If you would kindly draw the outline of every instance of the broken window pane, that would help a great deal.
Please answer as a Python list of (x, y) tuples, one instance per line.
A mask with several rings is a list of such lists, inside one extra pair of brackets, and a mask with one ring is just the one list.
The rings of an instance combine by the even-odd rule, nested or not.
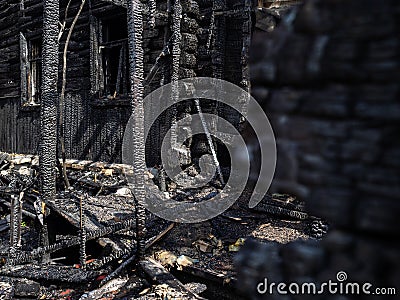
[(42, 61), (42, 49), (40, 40), (34, 40), (29, 42), (29, 63), (28, 86), (28, 97), (30, 103), (34, 103), (36, 104), (40, 103), (41, 90), (42, 72), (41, 59)]
[(127, 33), (126, 16), (120, 15), (110, 18), (101, 18), (93, 25), (98, 28), (93, 28), (93, 32), (95, 32), (97, 40), (92, 45), (92, 47), (98, 45), (97, 56), (93, 58), (98, 61), (94, 64), (94, 76), (96, 76), (92, 82), (96, 84), (95, 94), (97, 94), (99, 98), (113, 99), (127, 96), (129, 90), (128, 69)]
[(25, 37), (21, 32), (20, 37), (20, 49), (21, 71), (21, 99), (23, 105), (34, 105), (40, 103), (41, 91), (42, 71), (41, 60), (42, 50), (41, 39), (35, 39), (27, 41)]
[(20, 49), (21, 71), (21, 99), (23, 105), (36, 105), (40, 103), (41, 90), (42, 80), (42, 43), (40, 39), (38, 39), (27, 41), (22, 33), (20, 35)]

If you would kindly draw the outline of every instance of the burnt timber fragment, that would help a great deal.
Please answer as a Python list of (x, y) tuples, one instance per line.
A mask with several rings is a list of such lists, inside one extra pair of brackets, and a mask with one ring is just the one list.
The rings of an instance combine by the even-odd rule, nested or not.
[(205, 299), (194, 293), (187, 288), (175, 277), (169, 272), (159, 263), (151, 258), (147, 258), (147, 259), (140, 261), (139, 264), (140, 269), (144, 272), (149, 279), (150, 280), (159, 284), (168, 284), (168, 286), (174, 289), (178, 294), (180, 299)]
[(85, 271), (81, 269), (78, 269), (65, 266), (39, 265), (27, 265), (22, 268), (20, 266), (16, 266), (5, 268), (0, 269), (0, 275), (5, 276), (10, 276), (22, 278), (26, 278), (34, 280), (47, 280), (60, 282), (73, 283), (78, 283), (87, 282), (94, 279), (102, 273), (102, 270), (96, 271)]
[[(58, 50), (59, 46), (58, 39), (59, 2), (55, 0), (45, 0), (43, 11), (43, 55), (42, 64), (43, 74), (42, 93), (40, 117), (41, 126), (39, 166), (40, 170), (40, 176), (42, 204), (43, 209), (48, 201), (54, 198), (56, 191), (56, 175), (55, 171), (56, 165), (57, 139), (57, 106), (58, 92), (57, 88), (58, 80), (58, 61), (59, 63)], [(46, 219), (44, 219), (41, 229), (41, 244), (46, 247), (49, 243)], [(43, 261), (45, 262), (49, 260), (48, 256), (44, 254)]]
[(128, 14), (128, 30), (129, 60), (130, 66), (129, 71), (131, 87), (130, 96), (132, 112), (134, 117), (134, 123), (132, 135), (134, 137), (133, 148), (134, 155), (132, 163), (134, 170), (135, 181), (134, 184), (134, 192), (136, 207), (136, 227), (137, 233), (136, 237), (138, 242), (137, 246), (138, 256), (143, 255), (145, 246), (146, 226), (145, 224), (146, 220), (144, 205), (146, 194), (144, 188), (145, 164), (145, 148), (144, 125), (144, 109), (143, 102), (144, 90), (143, 83), (144, 79), (143, 60), (144, 53), (143, 48), (143, 26), (142, 3), (138, 0), (132, 0), (128, 2), (127, 16)]

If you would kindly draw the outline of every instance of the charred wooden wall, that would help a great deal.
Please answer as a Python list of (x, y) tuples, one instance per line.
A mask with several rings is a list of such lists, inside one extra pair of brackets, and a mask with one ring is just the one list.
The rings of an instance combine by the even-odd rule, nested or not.
[[(367, 0), (335, 1), (309, 0), (272, 33), (259, 32), (254, 36), (251, 62), (253, 94), (260, 102), (271, 121), (276, 136), (278, 152), (277, 172), (271, 188), (277, 191), (295, 194), (305, 199), (308, 209), (314, 215), (327, 219), (332, 225), (332, 230), (322, 242), (310, 241), (299, 241), (284, 245), (248, 245), (238, 260), (240, 288), (247, 293), (252, 292), (252, 299), (280, 299), (278, 295), (257, 294), (256, 285), (267, 277), (269, 282), (307, 282), (319, 284), (335, 278), (339, 271), (347, 272), (347, 282), (371, 282), (375, 286), (397, 287), (398, 292), (400, 252), (398, 218), (400, 211), (400, 174), (398, 170), (400, 163), (399, 133), (400, 117), (400, 91), (399, 22), (400, 6), (398, 1), (384, 0), (379, 2)], [(354, 299), (353, 295), (340, 295), (347, 299)], [(298, 297), (288, 295), (288, 299), (294, 299)]]
[[(391, 213), (385, 217), (379, 212), (377, 199), (392, 209), (398, 208), (400, 178), (397, 169), (399, 165), (399, 144), (397, 136), (400, 118), (399, 93), (399, 33), (397, 2), (388, 0), (379, 5), (373, 1), (368, 1), (368, 7), (364, 7), (363, 1), (352, 0), (348, 11), (344, 15), (340, 0), (324, 5), (324, 1), (314, 0), (305, 5), (298, 11), (292, 24), (278, 28), (271, 33), (260, 32), (254, 36), (252, 63), (252, 74), (253, 94), (262, 103), (275, 131), (279, 153), (274, 188), (281, 191), (291, 192), (308, 200), (314, 213), (346, 226), (351, 226), (353, 214), (360, 218), (359, 228), (381, 228), (390, 229), (389, 222), (395, 222), (396, 217)], [(324, 18), (317, 19), (311, 10), (323, 14)], [(374, 9), (374, 17), (369, 16), (370, 9)], [(367, 213), (370, 219), (363, 219)], [(351, 18), (353, 14), (358, 18)]]
[[(99, 100), (93, 93), (91, 78), (91, 35), (90, 16), (102, 17), (117, 14), (124, 15), (126, 9), (120, 5), (125, 1), (117, 1), (119, 5), (114, 4), (110, 1), (91, 0), (87, 2), (73, 32), (68, 50), (66, 97), (64, 108), (65, 130), (65, 144), (67, 157), (72, 158), (117, 162), (121, 161), (121, 145), (125, 126), (130, 116), (130, 104), (129, 100), (109, 101)], [(39, 106), (25, 106), (21, 98), (22, 91), (19, 36), (21, 31), (27, 39), (40, 38), (42, 33), (43, 0), (13, 0), (0, 2), (0, 147), (1, 151), (38, 154), (39, 120)], [(181, 25), (182, 32), (180, 78), (198, 76), (218, 76), (236, 83), (240, 83), (240, 58), (242, 46), (242, 16), (217, 17), (226, 21), (217, 23), (218, 36), (212, 32), (211, 16), (213, 7), (213, 1), (182, 0), (183, 14)], [(157, 4), (155, 27), (150, 29), (147, 19), (145, 23), (144, 49), (145, 53), (145, 77), (166, 43), (165, 31), (171, 30), (171, 15), (167, 15), (167, 0), (159, 0)], [(153, 79), (146, 89), (147, 93), (170, 80), (165, 74), (171, 71), (171, 60)], [(243, 8), (243, 1), (229, 1), (218, 9), (222, 11)], [(67, 28), (71, 22), (79, 7), (80, 1), (73, 1), (68, 13)], [(65, 6), (68, 1), (60, 1), (61, 21), (63, 21)], [(66, 33), (60, 39), (60, 63), (64, 45)], [(213, 41), (206, 49), (210, 33), (214, 34)], [(222, 66), (218, 67), (219, 57), (227, 59)], [(229, 42), (217, 51), (226, 37)], [(157, 149), (162, 139), (154, 139)], [(231, 30), (231, 26), (239, 28), (238, 32)], [(147, 9), (145, 18), (149, 18), (150, 13)], [(216, 73), (218, 69), (222, 70), (221, 75)], [(149, 149), (150, 153), (155, 154), (154, 149)], [(159, 123), (160, 130), (165, 124)], [(60, 87), (61, 85), (61, 65), (60, 67)], [(151, 164), (158, 163), (156, 158)]]
[[(110, 161), (119, 160), (121, 149), (120, 143), (124, 128), (130, 113), (129, 107), (123, 105), (97, 106), (90, 94), (90, 38), (89, 7), (87, 4), (76, 25), (69, 45), (67, 69), (67, 81), (66, 98), (64, 110), (65, 122), (65, 139), (67, 156), (71, 157)], [(20, 1), (9, 1), (1, 3), (0, 24), (1, 28), (0, 57), (1, 65), (0, 72), (1, 76), (0, 87), (0, 123), (0, 147), (3, 151), (38, 154), (39, 112), (41, 107), (25, 105), (21, 98), (20, 52), (19, 35), (21, 31), (27, 39), (40, 38), (42, 34), (43, 1), (37, 0), (24, 1), (22, 6)], [(107, 11), (112, 14), (119, 9), (110, 4), (105, 4), (93, 1), (92, 11)], [(77, 11), (80, 2), (73, 3), (70, 8), (67, 23), (70, 24)], [(65, 33), (60, 44), (60, 59), (65, 40)]]
[[(398, 1), (336, 0), (310, 0), (300, 7), (292, 20), (271, 33), (257, 33), (253, 39), (252, 74), (253, 94), (262, 104), (271, 121), (277, 138), (278, 157), (277, 172), (271, 188), (281, 192), (288, 192), (304, 198), (311, 214), (328, 219), (333, 228), (322, 241), (298, 241), (283, 245), (274, 244), (262, 245), (249, 243), (238, 258), (238, 280), (241, 284), (240, 289), (253, 299), (267, 299), (267, 294), (262, 295), (256, 291), (257, 284), (267, 277), (269, 282), (306, 282), (320, 284), (330, 279), (335, 280), (337, 274), (346, 274), (347, 282), (371, 282), (375, 286), (398, 287), (399, 277), (399, 226), (398, 217), (400, 210), (399, 194), (400, 176), (398, 171), (400, 160), (399, 138), (400, 110), (399, 20), (400, 6)], [(282, 294), (268, 295), (268, 299), (282, 299)], [(354, 299), (360, 296), (342, 294), (344, 299)], [(289, 294), (287, 299), (298, 299)], [(321, 299), (332, 298), (324, 295)]]
[(18, 39), (19, 33), (17, 24), (19, 24), (20, 17), (19, 13), (20, 9), (19, 5), (19, 1), (2, 1), (0, 4), (0, 16), (1, 22), (0, 33), (1, 37), (0, 44), (0, 136), (2, 148), (11, 151), (16, 151), (18, 142), (18, 132), (25, 126), (17, 126), (16, 118), (18, 109), (19, 89), (19, 44)]

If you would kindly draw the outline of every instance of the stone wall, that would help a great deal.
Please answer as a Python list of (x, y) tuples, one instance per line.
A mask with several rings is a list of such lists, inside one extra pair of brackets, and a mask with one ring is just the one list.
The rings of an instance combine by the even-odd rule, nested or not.
[[(278, 152), (278, 161), (276, 175), (271, 190), (292, 193), (304, 199), (310, 212), (314, 215), (325, 218), (331, 223), (331, 232), (321, 241), (300, 241), (285, 245), (264, 245), (249, 243), (238, 257), (239, 277), (243, 291), (252, 291), (253, 298), (263, 298), (269, 295), (257, 295), (255, 287), (266, 275), (270, 281), (290, 281), (322, 283), (330, 279), (336, 281), (336, 274), (340, 271), (347, 272), (347, 282), (370, 282), (374, 287), (396, 287), (399, 294), (400, 270), (398, 217), (400, 213), (400, 150), (399, 129), (400, 119), (399, 52), (400, 48), (399, 23), (400, 5), (399, 1), (339, 0), (310, 0), (300, 7), (289, 12), (278, 27), (270, 33), (258, 31), (254, 33), (252, 46), (251, 65), (253, 94), (263, 107), (271, 122), (276, 136)], [(336, 294), (333, 299), (349, 299), (353, 296)], [(278, 295), (279, 299), (292, 297)], [(329, 298), (325, 293), (320, 299)]]

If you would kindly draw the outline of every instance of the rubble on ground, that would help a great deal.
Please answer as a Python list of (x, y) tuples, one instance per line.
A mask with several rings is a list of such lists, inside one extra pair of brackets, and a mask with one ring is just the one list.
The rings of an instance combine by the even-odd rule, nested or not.
[[(312, 238), (312, 222), (301, 203), (287, 195), (276, 194), (265, 197), (261, 205), (255, 210), (249, 210), (246, 204), (247, 192), (233, 207), (214, 219), (196, 224), (176, 224), (161, 219), (151, 214), (147, 214), (148, 238), (146, 244), (146, 256), (139, 262), (135, 261), (135, 200), (126, 176), (133, 169), (123, 165), (86, 161), (66, 160), (67, 172), (71, 187), (64, 189), (62, 178), (58, 175), (58, 192), (55, 199), (45, 205), (41, 202), (37, 180), (38, 168), (38, 156), (1, 153), (0, 166), (0, 236), (1, 244), (0, 251), (1, 263), (0, 274), (1, 296), (27, 297), (45, 299), (121, 299), (128, 296), (139, 299), (179, 298), (190, 299), (213, 295), (219, 287), (232, 291), (236, 289), (236, 272), (232, 261), (247, 239), (285, 243), (294, 240)], [(199, 189), (182, 190), (166, 180), (165, 194), (178, 201), (185, 199), (200, 201), (219, 191), (218, 183)], [(146, 177), (149, 184), (159, 184), (160, 167), (149, 169)], [(50, 239), (48, 245), (43, 245), (40, 234), (44, 219), (47, 223)], [(287, 214), (285, 208), (299, 213)], [(154, 272), (163, 276), (152, 276)]]

